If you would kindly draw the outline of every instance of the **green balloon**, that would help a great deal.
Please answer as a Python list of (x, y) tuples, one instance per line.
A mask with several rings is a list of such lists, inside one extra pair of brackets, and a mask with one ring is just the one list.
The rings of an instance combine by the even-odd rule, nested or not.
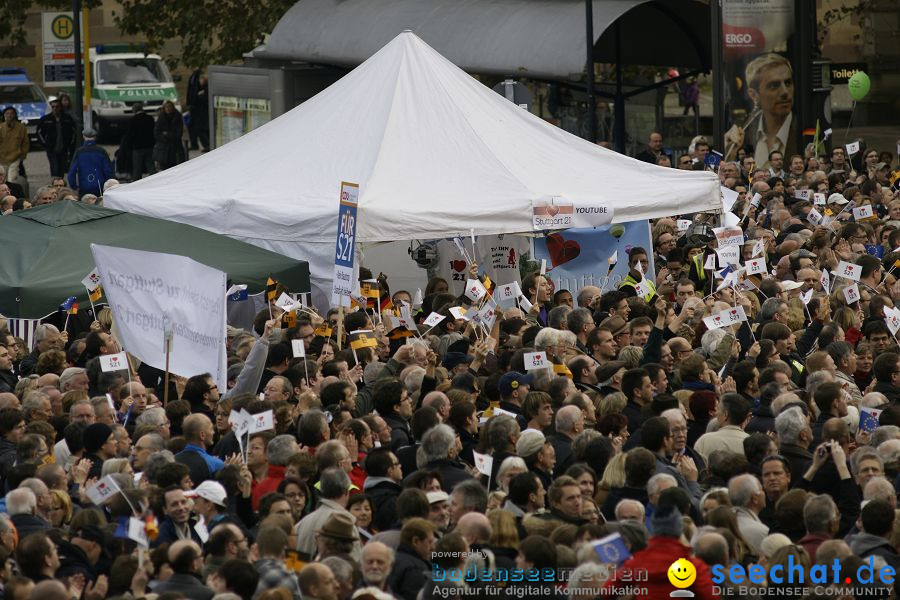
[(854, 101), (860, 101), (867, 96), (870, 90), (871, 84), (869, 76), (863, 71), (856, 72), (849, 80), (848, 84), (850, 95)]

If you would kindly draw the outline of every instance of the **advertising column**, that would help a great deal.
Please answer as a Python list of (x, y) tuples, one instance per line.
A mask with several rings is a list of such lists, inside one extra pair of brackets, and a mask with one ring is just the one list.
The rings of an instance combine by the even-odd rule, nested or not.
[(719, 67), (720, 75), (717, 80), (723, 88), (724, 104), (717, 117), (724, 121), (723, 125), (726, 160), (735, 160), (747, 154), (753, 157), (757, 167), (769, 168), (769, 154), (774, 151), (781, 152), (787, 166), (791, 154), (800, 152), (799, 124), (794, 108), (796, 78), (791, 60), (795, 25), (793, 0), (721, 0), (721, 35), (724, 59)]

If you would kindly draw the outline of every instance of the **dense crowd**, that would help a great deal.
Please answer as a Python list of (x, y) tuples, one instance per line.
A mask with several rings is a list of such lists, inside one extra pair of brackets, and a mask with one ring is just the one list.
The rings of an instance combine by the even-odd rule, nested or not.
[[(312, 600), (454, 598), (491, 595), (662, 598), (674, 589), (667, 574), (674, 560), (685, 557), (697, 572), (692, 591), (701, 598), (779, 593), (799, 597), (854, 597), (836, 588), (872, 557), (875, 570), (900, 567), (900, 520), (895, 519), (900, 472), (900, 359), (893, 316), (900, 290), (900, 196), (891, 186), (891, 156), (865, 150), (856, 165), (837, 147), (827, 157), (770, 155), (768, 165), (756, 165), (750, 154), (717, 166), (722, 185), (738, 194), (730, 211), (742, 233), (736, 260), (723, 259), (719, 245), (727, 234), (710, 215), (677, 215), (652, 221), (652, 247), (628, 250), (628, 276), (607, 288), (554, 289), (554, 280), (522, 263), (521, 302), (478, 320), (471, 315), (495, 300), (454, 295), (445, 279), (433, 277), (422, 294), (390, 287), (362, 266), (359, 279), (378, 291), (371, 306), (318, 312), (307, 306), (283, 315), (271, 296), (249, 331), (228, 327), (228, 387), (219, 390), (209, 373), (170, 377), (132, 357), (127, 370), (103, 371), (102, 358), (121, 351), (110, 308), (60, 329), (46, 322), (35, 329), (33, 349), (0, 326), (0, 569), (4, 596), (10, 599), (107, 598)], [(672, 165), (655, 133), (640, 159), (685, 168), (707, 165), (708, 144), (700, 138)], [(841, 576), (823, 590), (800, 589), (775, 572), (835, 565)], [(716, 565), (763, 571), (749, 591), (716, 579)], [(258, 415), (273, 414), (273, 428), (243, 435), (235, 431), (241, 414)], [(37, 190), (35, 204), (80, 196), (59, 182)], [(866, 587), (867, 597), (893, 597), (892, 581)], [(712, 318), (739, 307), (745, 317), (721, 328)], [(526, 369), (533, 352), (544, 352), (550, 368)], [(853, 279), (837, 271), (841, 262), (859, 267)], [(302, 340), (305, 356), (295, 357), (293, 340)], [(371, 345), (348, 333), (367, 330)], [(98, 501), (97, 490), (105, 485), (114, 493)], [(26, 209), (15, 197), (8, 210)], [(408, 309), (416, 325), (403, 326)], [(748, 268), (762, 257), (765, 270)]]

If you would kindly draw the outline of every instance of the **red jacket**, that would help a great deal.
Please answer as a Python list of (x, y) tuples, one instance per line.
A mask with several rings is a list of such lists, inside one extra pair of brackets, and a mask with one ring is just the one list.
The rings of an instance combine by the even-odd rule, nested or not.
[[(669, 582), (668, 571), (673, 562), (683, 557), (693, 563), (697, 571), (696, 580), (689, 588), (697, 599), (704, 600), (718, 599), (720, 595), (712, 593), (713, 584), (709, 568), (701, 559), (691, 556), (691, 549), (675, 538), (659, 536), (650, 537), (648, 545), (645, 549), (637, 552), (615, 571), (615, 575), (605, 584), (605, 588), (616, 587), (629, 587), (634, 590), (646, 588), (647, 594), (636, 593), (633, 600), (659, 600), (669, 597), (670, 593), (677, 589)], [(625, 569), (631, 571), (631, 581), (619, 581)], [(647, 570), (647, 576), (640, 574), (641, 570)]]
[(285, 473), (286, 467), (269, 464), (266, 478), (258, 482), (251, 494), (252, 504), (253, 510), (257, 512), (260, 499), (266, 494), (277, 491), (278, 486), (285, 477)]

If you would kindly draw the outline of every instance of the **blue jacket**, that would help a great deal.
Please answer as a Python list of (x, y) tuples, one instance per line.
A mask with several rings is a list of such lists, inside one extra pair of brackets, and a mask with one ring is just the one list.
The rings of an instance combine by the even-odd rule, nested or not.
[(106, 150), (99, 146), (92, 140), (88, 140), (74, 154), (67, 177), (70, 188), (78, 190), (81, 195), (91, 193), (101, 197), (103, 190), (103, 186), (107, 180), (113, 177), (113, 168)]

